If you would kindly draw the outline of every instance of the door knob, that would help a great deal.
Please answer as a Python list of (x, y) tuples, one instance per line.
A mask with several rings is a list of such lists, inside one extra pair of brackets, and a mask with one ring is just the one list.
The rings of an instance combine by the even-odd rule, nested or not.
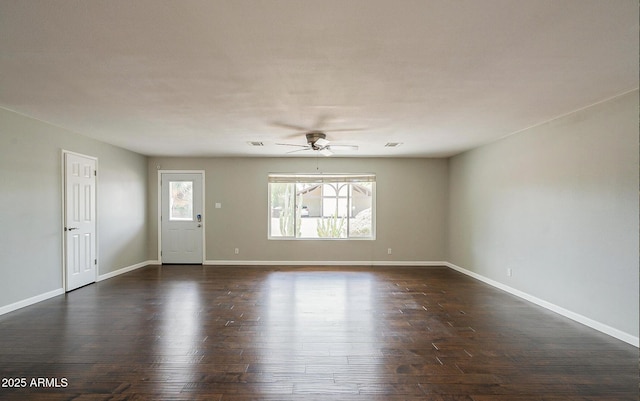
[(71, 231), (76, 230), (80, 229), (77, 227), (72, 227), (66, 228), (65, 226), (65, 230)]

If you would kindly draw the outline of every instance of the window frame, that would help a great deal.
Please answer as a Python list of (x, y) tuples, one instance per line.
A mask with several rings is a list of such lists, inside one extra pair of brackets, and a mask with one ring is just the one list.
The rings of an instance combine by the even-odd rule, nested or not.
[[(372, 173), (347, 173), (331, 174), (321, 173), (311, 174), (289, 173), (269, 173), (267, 183), (267, 209), (268, 221), (267, 228), (268, 240), (293, 240), (312, 241), (316, 240), (327, 241), (370, 241), (376, 239), (376, 175)], [(294, 217), (293, 228), (294, 235), (290, 236), (276, 236), (272, 235), (273, 208), (272, 205), (272, 183), (295, 184), (346, 184), (371, 183), (371, 234), (368, 236), (349, 236), (350, 226), (350, 220), (347, 215), (346, 237), (304, 237), (298, 236), (298, 228), (296, 225), (299, 218)], [(347, 197), (346, 199), (349, 211), (353, 201), (353, 185), (347, 191)], [(297, 196), (293, 195), (294, 210), (302, 209), (299, 208)], [(337, 202), (340, 197), (337, 192), (335, 198)], [(321, 203), (323, 203), (324, 193), (321, 197)]]

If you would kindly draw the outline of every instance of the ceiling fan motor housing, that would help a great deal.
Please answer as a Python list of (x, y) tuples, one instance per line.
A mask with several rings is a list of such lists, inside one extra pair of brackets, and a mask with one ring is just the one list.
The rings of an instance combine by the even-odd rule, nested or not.
[(306, 134), (307, 143), (315, 150), (323, 149), (322, 142), (324, 142), (320, 140), (321, 144), (316, 144), (317, 141), (321, 139), (325, 140), (326, 136), (324, 133), (317, 131), (312, 131)]

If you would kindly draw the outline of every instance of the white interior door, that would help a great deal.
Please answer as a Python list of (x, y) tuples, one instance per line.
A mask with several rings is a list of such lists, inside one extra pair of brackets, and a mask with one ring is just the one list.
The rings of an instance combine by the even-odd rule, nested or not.
[(203, 206), (204, 202), (203, 195), (203, 173), (169, 173), (161, 172), (161, 259), (163, 264), (203, 264), (203, 256), (204, 214)]
[(65, 205), (65, 224), (64, 231), (65, 253), (66, 292), (96, 281), (97, 258), (96, 249), (96, 159), (71, 153), (64, 153), (65, 189), (64, 201)]

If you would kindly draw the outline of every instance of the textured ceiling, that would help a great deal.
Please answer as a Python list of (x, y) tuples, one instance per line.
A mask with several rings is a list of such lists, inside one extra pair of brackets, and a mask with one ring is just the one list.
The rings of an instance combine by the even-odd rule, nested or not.
[[(304, 129), (325, 130), (331, 143), (359, 145), (359, 150), (340, 153), (348, 156), (432, 157), (449, 156), (638, 88), (638, 3), (634, 0), (350, 0), (346, 1), (254, 0), (203, 1), (119, 0), (68, 1), (0, 0), (0, 106), (90, 137), (148, 155), (199, 156), (283, 156), (293, 149), (276, 143), (305, 144)], [(249, 147), (248, 141), (262, 141), (263, 147)], [(403, 143), (395, 148), (384, 147), (387, 142)]]

